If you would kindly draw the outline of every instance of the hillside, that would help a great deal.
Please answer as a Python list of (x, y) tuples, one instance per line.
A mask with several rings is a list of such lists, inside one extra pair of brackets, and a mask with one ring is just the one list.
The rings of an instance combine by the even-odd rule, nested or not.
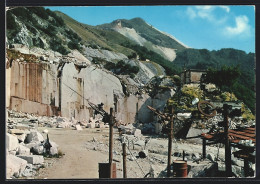
[(229, 86), (229, 90), (232, 90), (238, 98), (244, 101), (246, 105), (248, 105), (253, 112), (255, 112), (255, 53), (248, 53), (248, 54), (243, 51), (230, 48), (223, 49), (216, 51), (210, 51), (206, 49), (186, 49), (177, 53), (177, 56), (173, 63), (181, 68), (192, 69), (202, 69), (206, 70), (209, 68), (221, 69), (220, 68), (225, 65), (228, 66), (238, 66), (241, 72), (241, 74), (237, 82), (233, 86)]
[(129, 41), (131, 42), (130, 40), (118, 33), (114, 31), (108, 31), (110, 30), (105, 31), (96, 29), (92, 26), (80, 23), (68, 16), (61, 12), (57, 11), (54, 12), (63, 19), (67, 26), (76, 31), (77, 33), (82, 39), (85, 43), (85, 45), (94, 48), (100, 47), (101, 48), (118, 52), (122, 53), (126, 55), (131, 55), (134, 51), (131, 49), (121, 46), (122, 43)]
[(176, 40), (175, 40), (164, 33), (156, 29), (151, 25), (147, 24), (142, 18), (134, 18), (130, 20), (122, 19), (116, 20), (111, 23), (97, 26), (98, 28), (107, 29), (112, 29), (116, 26), (117, 26), (119, 22), (121, 23), (121, 27), (125, 27), (134, 29), (139, 35), (152, 43), (159, 46), (176, 49), (179, 50), (186, 48), (186, 46), (185, 46)]
[[(234, 66), (240, 65), (241, 75), (239, 79), (231, 88), (239, 99), (243, 100), (250, 108), (254, 113), (255, 105), (255, 96), (254, 92), (255, 82), (255, 75), (254, 71), (255, 65), (255, 54), (251, 53), (247, 54), (243, 51), (232, 49), (223, 49), (216, 51), (209, 51), (206, 49), (191, 49), (180, 43), (172, 36), (162, 32), (153, 27), (140, 18), (136, 18), (129, 20), (122, 19), (116, 20), (111, 23), (95, 26), (86, 25), (75, 20), (61, 12), (53, 12), (48, 9), (37, 7), (26, 8), (18, 7), (7, 12), (7, 44), (10, 45), (16, 43), (25, 45), (30, 48), (36, 47), (53, 51), (66, 55), (76, 48), (82, 54), (95, 64), (101, 65), (103, 68), (109, 62), (115, 63), (115, 67), (109, 68), (110, 70), (115, 71), (116, 63), (122, 61), (126, 64), (131, 63), (135, 63), (139, 70), (131, 68), (127, 65), (126, 66), (129, 70), (134, 72), (126, 73), (121, 70), (121, 73), (128, 74), (134, 77), (139, 75), (138, 81), (140, 81), (140, 73), (144, 68), (141, 68), (144, 61), (151, 61), (152, 71), (156, 71), (152, 76), (159, 75), (164, 72), (168, 75), (180, 74), (183, 68), (202, 69), (215, 68), (220, 69), (223, 65)], [(148, 82), (149, 77), (141, 80), (142, 81)], [(162, 71), (159, 66), (162, 66), (164, 70)], [(132, 58), (135, 62), (129, 62)], [(144, 75), (151, 77), (148, 73)]]
[(64, 55), (68, 54), (70, 51), (70, 49), (76, 49), (80, 50), (82, 45), (80, 37), (71, 29), (67, 27), (62, 19), (53, 12), (48, 9), (46, 10), (40, 7), (30, 7), (26, 8), (20, 7), (19, 8), (15, 8), (7, 12), (7, 44), (11, 44), (16, 43), (25, 45), (29, 47), (37, 47), (45, 49), (50, 49), (58, 52)]
[(147, 23), (142, 19), (140, 18), (135, 18), (130, 20), (120, 19), (116, 20), (111, 23), (95, 26), (99, 29), (104, 30), (113, 30), (123, 35), (131, 40), (140, 46), (142, 46), (149, 50), (154, 52), (158, 54), (167, 60), (172, 61), (176, 58), (176, 50), (181, 50), (187, 47), (181, 43), (172, 36), (169, 36), (169, 35), (158, 30)]

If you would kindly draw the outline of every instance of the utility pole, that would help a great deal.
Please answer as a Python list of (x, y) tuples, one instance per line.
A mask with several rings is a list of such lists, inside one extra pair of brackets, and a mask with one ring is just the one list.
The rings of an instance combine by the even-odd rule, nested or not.
[(172, 147), (173, 131), (173, 118), (174, 108), (173, 110), (172, 106), (170, 106), (170, 128), (168, 138), (168, 160), (167, 173), (167, 177), (170, 177), (171, 173), (171, 163)]
[(228, 135), (229, 124), (228, 117), (230, 109), (230, 106), (228, 104), (224, 104), (223, 107), (224, 122), (224, 126), (225, 142), (225, 161), (226, 173), (226, 177), (230, 177), (232, 173), (231, 158), (231, 152), (230, 143)]
[(122, 144), (123, 154), (123, 178), (127, 178), (126, 163), (126, 143), (124, 143)]
[(116, 94), (114, 94), (114, 103), (115, 113), (119, 112), (118, 111), (117, 108), (117, 104), (118, 100)]
[(110, 174), (110, 178), (112, 178), (113, 170), (113, 163), (112, 165), (113, 154), (112, 149), (113, 151), (113, 124), (114, 126), (113, 119), (113, 108), (110, 108), (110, 115), (109, 130), (109, 158)]

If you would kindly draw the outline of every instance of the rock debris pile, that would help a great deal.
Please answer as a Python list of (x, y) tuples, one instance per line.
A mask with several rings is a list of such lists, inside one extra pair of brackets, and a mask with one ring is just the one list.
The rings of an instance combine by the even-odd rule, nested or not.
[[(7, 174), (7, 178), (16, 178), (31, 177), (37, 174), (38, 168), (46, 167), (45, 158), (52, 157), (58, 157), (62, 156), (62, 152), (59, 150), (59, 146), (54, 142), (48, 138), (48, 128), (72, 128), (79, 131), (85, 128), (109, 128), (108, 124), (105, 124), (98, 119), (91, 118), (90, 122), (83, 121), (79, 122), (73, 118), (69, 119), (64, 117), (54, 117), (40, 116), (32, 114), (22, 112), (18, 112), (13, 110), (7, 110), (7, 131), (6, 138)], [(38, 131), (38, 127), (42, 127), (46, 128), (42, 132)]]
[[(146, 136), (142, 134), (134, 134), (140, 130), (132, 125), (128, 125), (126, 126), (120, 126), (120, 130), (114, 129), (113, 160), (117, 166), (117, 176), (118, 178), (122, 177), (122, 164), (123, 160), (122, 153), (122, 142), (126, 143), (127, 174), (128, 178), (142, 178), (148, 173), (155, 178), (161, 178), (166, 177), (167, 171), (168, 141), (168, 139), (158, 135), (150, 136)], [(223, 145), (211, 145), (207, 146), (207, 152), (206, 159), (202, 159), (202, 145), (182, 140), (177, 140), (173, 139), (173, 144), (172, 161), (177, 160), (183, 160), (183, 153), (185, 154), (184, 159), (188, 162), (189, 168), (188, 177), (216, 177), (218, 173), (225, 170), (225, 153)], [(93, 137), (93, 139), (85, 143), (85, 149), (101, 152), (108, 154), (109, 142), (108, 135), (104, 135)], [(232, 162), (237, 163), (231, 166), (234, 173), (235, 173), (237, 177), (243, 177), (243, 161), (232, 156)]]

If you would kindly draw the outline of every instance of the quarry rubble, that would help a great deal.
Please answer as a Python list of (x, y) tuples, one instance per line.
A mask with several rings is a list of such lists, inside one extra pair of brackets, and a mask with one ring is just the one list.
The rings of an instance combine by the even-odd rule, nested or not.
[[(52, 146), (50, 151), (47, 155), (45, 146), (47, 141), (46, 137), (49, 129), (53, 128), (70, 129), (77, 131), (81, 131), (85, 129), (100, 129), (103, 138), (107, 136), (101, 131), (109, 128), (108, 124), (102, 122), (100, 118), (91, 118), (89, 122), (85, 121), (78, 121), (72, 118), (39, 116), (32, 114), (7, 110), (8, 115), (7, 124), (7, 178), (14, 178), (33, 177), (41, 167), (46, 167), (45, 162), (46, 157), (61, 156), (58, 154), (59, 146), (51, 140), (48, 140)], [(167, 166), (168, 140), (167, 136), (162, 134), (155, 134), (155, 122), (154, 126), (150, 127), (151, 131), (148, 133), (153, 133), (153, 136), (145, 134), (146, 132), (144, 128), (134, 124), (122, 125), (115, 129), (114, 138), (113, 159), (117, 166), (117, 174), (119, 178), (122, 176), (122, 142), (125, 142), (127, 146), (127, 157), (128, 177), (136, 178), (143, 177), (143, 175), (149, 173), (154, 177), (166, 177)], [(173, 139), (173, 145), (172, 160), (183, 160), (183, 151), (185, 151), (185, 155), (184, 159), (188, 162), (189, 168), (189, 172), (188, 177), (204, 177), (217, 176), (218, 172), (226, 170), (224, 160), (225, 156), (224, 148), (222, 144), (208, 146), (206, 159), (201, 159), (202, 150), (202, 146), (200, 141), (178, 139)], [(83, 145), (84, 149), (97, 151), (108, 154), (108, 141), (104, 141), (94, 136), (92, 140), (88, 141)], [(232, 168), (237, 177), (243, 177), (243, 161), (232, 156), (233, 163), (237, 163)], [(188, 136), (192, 136), (202, 134), (203, 130), (192, 128), (188, 131)], [(41, 132), (37, 131), (39, 127), (44, 128)], [(256, 166), (251, 164), (252, 168)], [(23, 139), (19, 138), (24, 135)]]

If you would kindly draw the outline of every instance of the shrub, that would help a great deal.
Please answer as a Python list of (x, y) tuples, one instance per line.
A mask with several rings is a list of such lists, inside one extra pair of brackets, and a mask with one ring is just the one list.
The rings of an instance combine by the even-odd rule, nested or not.
[(60, 53), (64, 55), (67, 55), (69, 52), (62, 44), (61, 40), (56, 38), (55, 38), (51, 40), (50, 43), (50, 47), (51, 49)]
[(80, 50), (80, 48), (81, 48), (79, 43), (77, 42), (69, 41), (68, 46), (69, 48), (73, 50), (74, 49)]

